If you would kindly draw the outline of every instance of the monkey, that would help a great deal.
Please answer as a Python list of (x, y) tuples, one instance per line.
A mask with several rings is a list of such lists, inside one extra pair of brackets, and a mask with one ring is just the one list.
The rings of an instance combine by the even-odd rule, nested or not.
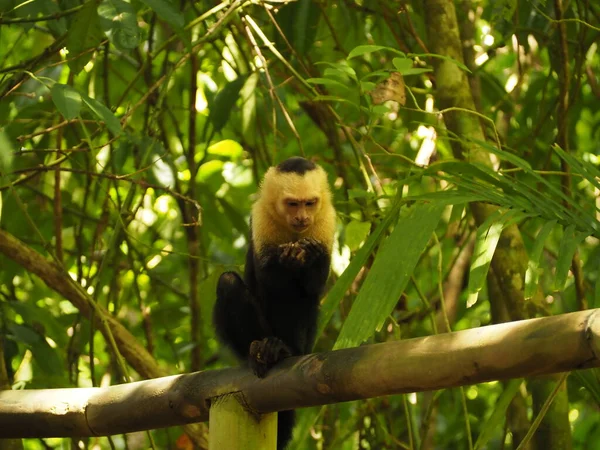
[[(247, 251), (243, 279), (237, 272), (224, 272), (217, 282), (217, 296), (213, 316), (217, 337), (241, 359), (246, 361), (256, 376), (265, 377), (269, 369), (284, 358), (310, 353), (314, 344), (319, 305), (329, 274), (336, 222), (336, 216), (326, 172), (321, 166), (301, 157), (292, 157), (267, 170), (260, 186), (258, 196), (251, 210), (249, 245)], [(277, 449), (284, 449), (291, 437), (294, 423), (294, 410), (278, 412)]]

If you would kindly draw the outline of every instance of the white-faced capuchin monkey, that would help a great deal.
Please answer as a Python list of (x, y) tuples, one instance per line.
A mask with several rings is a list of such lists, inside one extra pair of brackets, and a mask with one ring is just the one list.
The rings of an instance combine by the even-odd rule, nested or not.
[[(334, 238), (336, 217), (326, 173), (321, 167), (301, 157), (292, 157), (267, 171), (260, 188), (259, 197), (253, 206), (251, 221), (251, 238), (246, 258), (244, 278), (234, 272), (224, 272), (219, 279), (213, 319), (218, 337), (242, 359), (248, 361), (250, 367), (257, 376), (264, 377), (269, 369), (283, 358), (310, 353), (314, 343), (319, 303), (330, 269), (330, 259)], [(283, 411), (278, 414), (278, 449), (283, 450), (291, 437), (295, 411)]]

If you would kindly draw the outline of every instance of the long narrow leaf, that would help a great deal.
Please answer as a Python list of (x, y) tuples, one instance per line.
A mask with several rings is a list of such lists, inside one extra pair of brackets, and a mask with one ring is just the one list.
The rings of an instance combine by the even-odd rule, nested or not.
[(337, 340), (334, 349), (346, 348), (358, 345), (371, 336), (375, 330), (380, 329), (398, 301), (407, 284), (420, 257), (439, 221), (444, 208), (439, 205), (428, 203), (417, 203), (409, 210), (409, 214), (401, 219), (391, 234), (383, 243), (354, 303)]
[(491, 438), (498, 434), (498, 430), (500, 430), (505, 419), (507, 410), (510, 403), (518, 391), (524, 379), (511, 379), (506, 385), (503, 391), (497, 400), (492, 414), (482, 427), (481, 432), (475, 443), (474, 448), (476, 450), (484, 448)]
[(493, 256), (502, 231), (506, 223), (518, 211), (512, 210), (505, 212), (499, 210), (493, 214), (478, 228), (476, 238), (472, 259), (469, 277), (468, 291), (469, 293), (469, 304), (474, 304), (477, 298), (479, 292), (485, 284), (486, 278), (491, 262)]
[(560, 290), (564, 289), (571, 263), (577, 247), (586, 236), (590, 235), (587, 233), (577, 232), (574, 225), (569, 225), (565, 230), (560, 244), (556, 268), (554, 288), (556, 290)]
[(359, 249), (349, 265), (328, 293), (321, 306), (317, 331), (317, 336), (322, 335), (322, 333), (345, 294), (364, 265), (377, 244), (378, 244), (383, 234), (397, 219), (401, 204), (398, 202), (395, 206), (391, 208), (384, 220), (379, 224), (360, 249)]
[(525, 298), (528, 299), (534, 295), (537, 289), (539, 277), (539, 269), (540, 261), (545, 242), (550, 233), (556, 225), (556, 221), (549, 221), (551, 222), (546, 222), (538, 234), (529, 259), (528, 266), (525, 276)]

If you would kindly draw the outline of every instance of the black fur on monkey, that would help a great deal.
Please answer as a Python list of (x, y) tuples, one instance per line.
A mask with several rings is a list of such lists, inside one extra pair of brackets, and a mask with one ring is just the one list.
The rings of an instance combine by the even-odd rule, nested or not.
[[(309, 353), (314, 343), (319, 303), (328, 277), (335, 230), (335, 214), (326, 173), (321, 167), (304, 158), (293, 157), (268, 170), (264, 177), (257, 200), (253, 206), (251, 220), (251, 235), (243, 278), (235, 272), (224, 272), (219, 279), (213, 319), (219, 339), (229, 346), (240, 359), (247, 360), (250, 367), (257, 376), (264, 377), (272, 366), (284, 358)], [(278, 414), (278, 450), (284, 449), (291, 437), (294, 420), (294, 411), (283, 411)]]

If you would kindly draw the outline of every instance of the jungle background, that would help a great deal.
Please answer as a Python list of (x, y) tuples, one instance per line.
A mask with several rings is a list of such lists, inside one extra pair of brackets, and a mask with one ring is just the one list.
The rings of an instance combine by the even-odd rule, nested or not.
[[(247, 242), (249, 210), (264, 170), (292, 155), (302, 155), (321, 164), (329, 174), (339, 219), (328, 294), (323, 300), (316, 351), (415, 337), (600, 306), (600, 54), (600, 4), (591, 0), (276, 1), (62, 0), (0, 1), (0, 389), (103, 386), (134, 380), (235, 365), (233, 357), (216, 341), (210, 320), (216, 281), (222, 270), (241, 270)], [(596, 369), (569, 374), (388, 397), (300, 410), (291, 449), (470, 449), (475, 448), (600, 449), (600, 383)], [(0, 448), (202, 448), (207, 427), (201, 425), (102, 438), (3, 440)]]

